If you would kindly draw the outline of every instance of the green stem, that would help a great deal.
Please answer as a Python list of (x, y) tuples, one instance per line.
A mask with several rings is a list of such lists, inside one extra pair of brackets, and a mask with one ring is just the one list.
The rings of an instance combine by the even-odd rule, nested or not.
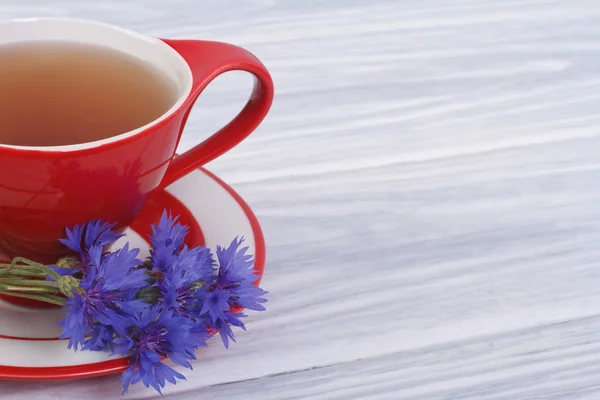
[(15, 267), (20, 268), (26, 267), (28, 266), (22, 265), (18, 265), (9, 263), (9, 264), (4, 263), (0, 263), (0, 268), (5, 269), (11, 269)]
[(16, 285), (29, 287), (34, 286), (45, 287), (60, 288), (59, 284), (56, 282), (50, 281), (36, 280), (18, 279), (4, 278), (0, 277), (0, 285), (6, 284), (11, 285)]
[[(8, 293), (8, 295), (21, 296), (28, 292), (35, 292), (44, 297), (49, 296), (61, 299), (61, 297), (55, 296), (61, 294), (69, 297), (73, 297), (72, 290), (81, 291), (78, 284), (78, 280), (70, 276), (63, 277), (55, 271), (47, 266), (21, 257), (14, 257), (10, 265), (4, 264), (0, 264), (0, 292)], [(25, 278), (38, 277), (51, 277), (54, 281), (35, 279), (27, 279)]]
[(39, 292), (55, 294), (59, 294), (61, 292), (58, 290), (53, 288), (41, 287), (33, 287), (13, 285), (5, 285), (1, 283), (0, 284), (0, 289), (11, 291), (26, 292)]
[(45, 273), (52, 278), (57, 281), (60, 279), (60, 275), (56, 272), (50, 268), (42, 264), (20, 257), (15, 257), (12, 261), (12, 266), (18, 266), (18, 263), (22, 263), (30, 266), (36, 269), (41, 272)]
[(66, 300), (58, 296), (47, 294), (39, 294), (39, 295), (19, 293), (11, 292), (0, 290), (0, 294), (3, 295), (24, 298), (34, 300), (51, 303), (56, 305), (63, 306), (66, 304)]
[(47, 275), (46, 273), (38, 272), (33, 272), (36, 270), (30, 269), (14, 269), (0, 268), (0, 277), (3, 276), (12, 276), (35, 277), (46, 277)]
[(0, 269), (7, 270), (19, 269), (28, 270), (36, 270), (38, 269), (34, 266), (19, 264), (4, 264), (0, 263)]

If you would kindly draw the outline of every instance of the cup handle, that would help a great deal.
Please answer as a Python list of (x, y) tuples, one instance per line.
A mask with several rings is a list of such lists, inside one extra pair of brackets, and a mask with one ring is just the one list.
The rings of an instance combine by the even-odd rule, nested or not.
[(257, 128), (266, 115), (271, 105), (274, 94), (273, 82), (269, 73), (261, 62), (251, 53), (239, 47), (229, 44), (210, 41), (188, 40), (170, 40), (162, 39), (186, 60), (192, 72), (193, 78), (192, 90), (183, 107), (187, 107), (184, 114), (181, 125), (181, 130), (183, 130), (192, 107), (198, 97), (210, 82), (222, 73), (235, 70), (246, 71), (254, 75), (255, 80), (252, 93), (246, 105), (234, 119), (221, 129), (205, 140), (183, 154), (174, 157), (159, 187), (165, 187), (197, 168), (215, 159), (238, 144)]

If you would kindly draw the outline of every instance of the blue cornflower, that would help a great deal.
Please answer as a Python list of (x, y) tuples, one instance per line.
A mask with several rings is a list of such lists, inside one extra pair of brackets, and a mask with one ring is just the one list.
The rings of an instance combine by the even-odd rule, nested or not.
[(96, 323), (89, 328), (86, 334), (87, 337), (83, 343), (82, 350), (100, 351), (105, 350), (108, 344), (113, 349), (112, 343), (112, 339), (115, 334), (114, 328), (110, 325), (104, 325), (100, 323)]
[(229, 291), (231, 295), (228, 303), (233, 307), (239, 307), (259, 311), (265, 310), (261, 303), (265, 303), (267, 300), (261, 297), (268, 293), (257, 286), (253, 285), (259, 278), (256, 272), (253, 268), (254, 260), (251, 255), (246, 254), (248, 247), (239, 248), (244, 239), (235, 238), (227, 248), (217, 247), (217, 256), (219, 263), (219, 272), (216, 281), (216, 286)]
[(245, 326), (240, 319), (248, 316), (242, 313), (226, 312), (224, 319), (218, 319), (214, 322), (207, 318), (204, 323), (209, 326), (213, 330), (218, 331), (221, 338), (225, 347), (228, 348), (230, 339), (235, 342), (234, 333), (230, 326), (235, 326), (240, 328), (246, 330)]
[(95, 350), (104, 350), (108, 345), (114, 353), (129, 356), (129, 367), (122, 376), (123, 393), (127, 392), (129, 385), (142, 381), (146, 387), (152, 386), (160, 393), (166, 382), (174, 383), (185, 377), (161, 361), (167, 357), (177, 364), (191, 369), (190, 360), (195, 360), (194, 350), (205, 345), (210, 333), (219, 332), (226, 348), (234, 337), (232, 327), (246, 328), (241, 320), (246, 317), (239, 309), (264, 310), (265, 291), (255, 286), (259, 277), (253, 268), (254, 258), (247, 253), (248, 247), (241, 248), (243, 239), (234, 239), (228, 247), (217, 247), (218, 270), (216, 261), (208, 248), (200, 247), (191, 249), (183, 244), (189, 228), (165, 211), (149, 237), (152, 247), (149, 260), (142, 264), (137, 258), (139, 249), (129, 249), (129, 245), (109, 254), (106, 247), (123, 235), (112, 230), (116, 225), (98, 220), (66, 230), (66, 238), (61, 240), (64, 245), (78, 253), (79, 257), (61, 259), (53, 269), (61, 275), (76, 275), (80, 285), (72, 284), (73, 279), (60, 280), (66, 288), (76, 287), (66, 301), (66, 316), (60, 323), (63, 327), (61, 338), (69, 338), (68, 348)]
[(174, 217), (165, 210), (164, 210), (157, 225), (152, 225), (152, 234), (150, 237), (151, 243), (154, 248), (165, 247), (172, 245), (178, 250), (183, 246), (184, 240), (188, 230), (187, 226), (182, 225), (178, 222), (179, 216)]
[(176, 259), (183, 246), (184, 241), (188, 231), (187, 226), (181, 225), (178, 221), (179, 216), (173, 217), (164, 210), (158, 224), (151, 226), (152, 234), (148, 236), (152, 245), (151, 256), (152, 264), (158, 271), (162, 271), (168, 266), (172, 264)]
[(102, 248), (114, 242), (124, 235), (113, 230), (117, 223), (102, 222), (101, 220), (93, 220), (86, 224), (82, 225), (75, 225), (72, 229), (66, 228), (66, 238), (60, 239), (60, 242), (75, 252), (81, 253), (95, 246)]
[(244, 239), (235, 238), (227, 248), (217, 247), (217, 256), (219, 263), (219, 271), (212, 281), (199, 292), (199, 300), (202, 305), (198, 313), (199, 316), (205, 318), (206, 323), (211, 329), (219, 331), (225, 347), (229, 346), (229, 339), (234, 340), (234, 335), (228, 324), (246, 329), (240, 319), (246, 315), (229, 311), (238, 308), (246, 308), (261, 311), (265, 309), (263, 305), (267, 300), (261, 297), (268, 293), (253, 284), (259, 279), (253, 268), (253, 257), (245, 253), (249, 247), (239, 248)]
[(76, 224), (72, 229), (67, 228), (65, 229), (66, 233), (66, 238), (59, 239), (59, 241), (70, 249), (76, 252), (81, 253), (83, 252), (83, 238), (85, 230), (85, 225), (80, 225)]
[(243, 241), (243, 238), (235, 237), (228, 247), (217, 246), (216, 252), (219, 265), (219, 279), (222, 283), (229, 282), (248, 282), (253, 283), (259, 278), (256, 272), (253, 268), (254, 260), (252, 256), (246, 253), (248, 247), (239, 248)]
[(215, 267), (215, 263), (209, 249), (205, 247), (199, 247), (190, 249), (185, 246), (171, 265), (166, 267), (161, 277), (155, 285), (160, 289), (162, 296), (162, 302), (166, 308), (173, 311), (182, 316), (193, 318), (199, 306), (197, 293), (201, 286), (214, 279)]
[(111, 244), (123, 236), (124, 234), (113, 230), (117, 223), (102, 222), (101, 220), (95, 220), (88, 223), (85, 230), (85, 236), (84, 241), (86, 249), (95, 246), (104, 247)]
[(68, 349), (74, 348), (77, 352), (78, 347), (84, 343), (85, 339), (85, 333), (89, 328), (89, 324), (86, 320), (90, 318), (86, 315), (86, 309), (83, 296), (76, 292), (74, 292), (74, 297), (68, 298), (65, 307), (67, 311), (66, 317), (57, 324), (62, 326), (61, 339), (69, 338)]
[(101, 220), (93, 220), (86, 224), (82, 225), (75, 225), (72, 229), (66, 228), (66, 238), (59, 239), (60, 242), (73, 251), (79, 253), (83, 266), (87, 266), (90, 262), (90, 257), (89, 253), (91, 248), (96, 247), (103, 249), (124, 235), (113, 230), (117, 223), (102, 222)]
[(172, 278), (172, 283), (180, 288), (198, 281), (208, 282), (213, 280), (214, 278), (216, 264), (209, 249), (203, 246), (190, 249), (185, 245), (171, 266), (169, 273)]
[(199, 314), (202, 315), (207, 314), (210, 321), (216, 322), (221, 319), (226, 321), (226, 317), (225, 313), (231, 309), (229, 302), (230, 295), (229, 291), (222, 289), (215, 285), (210, 285), (207, 289), (203, 298), (202, 307)]
[(90, 262), (79, 284), (81, 291), (73, 290), (73, 297), (67, 299), (66, 309), (67, 313), (65, 317), (59, 324), (63, 326), (62, 338), (69, 338), (69, 348), (73, 347), (76, 351), (79, 346), (96, 349), (102, 348), (100, 342), (105, 342), (104, 338), (108, 336), (110, 330), (98, 328), (98, 325), (109, 326), (117, 332), (123, 332), (130, 318), (143, 310), (148, 305), (141, 299), (135, 299), (135, 295), (139, 289), (148, 285), (145, 270), (135, 268), (142, 263), (137, 259), (138, 249), (129, 250), (128, 243), (123, 248), (107, 255), (102, 254), (102, 248), (95, 246), (90, 248), (89, 252)]
[(194, 322), (164, 310), (158, 305), (145, 309), (129, 321), (133, 324), (126, 329), (126, 335), (113, 339), (114, 349), (114, 354), (130, 355), (130, 366), (124, 373), (121, 380), (123, 384), (123, 395), (127, 392), (129, 385), (142, 381), (146, 387), (152, 386), (160, 393), (166, 381), (175, 384), (177, 379), (185, 379), (184, 376), (161, 362), (164, 357), (168, 357), (175, 363), (192, 370), (189, 360), (195, 360), (194, 351), (200, 346), (206, 346), (203, 340), (193, 333)]
[(162, 297), (161, 302), (165, 308), (182, 316), (193, 317), (198, 307), (198, 298), (196, 293), (200, 286), (200, 282), (205, 282), (213, 279), (216, 264), (209, 249), (205, 247), (198, 247), (191, 249), (184, 245), (184, 240), (189, 228), (177, 222), (178, 217), (173, 217), (164, 211), (158, 224), (152, 227), (152, 233), (149, 237), (153, 247), (149, 261), (156, 280), (155, 286), (160, 290)]

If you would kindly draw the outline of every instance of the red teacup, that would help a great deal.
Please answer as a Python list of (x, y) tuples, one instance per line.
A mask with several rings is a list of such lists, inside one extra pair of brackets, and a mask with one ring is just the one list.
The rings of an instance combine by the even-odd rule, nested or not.
[[(273, 85), (270, 75), (261, 62), (249, 52), (233, 45), (215, 42), (191, 40), (162, 40), (101, 23), (80, 20), (55, 18), (13, 20), (0, 22), (0, 44), (39, 40), (74, 41), (110, 47), (148, 61), (155, 68), (177, 84), (178, 98), (167, 112), (152, 122), (135, 130), (105, 139), (81, 144), (43, 147), (0, 145), (0, 249), (10, 257), (21, 256), (44, 262), (53, 262), (65, 251), (56, 239), (63, 237), (65, 227), (83, 223), (95, 218), (117, 222), (121, 228), (129, 225), (140, 211), (151, 191), (168, 185), (194, 169), (214, 159), (238, 144), (258, 126), (269, 110), (273, 97)], [(255, 76), (255, 85), (249, 101), (236, 118), (215, 134), (185, 153), (176, 157), (175, 152), (190, 109), (201, 92), (218, 75), (231, 70), (247, 71)]]

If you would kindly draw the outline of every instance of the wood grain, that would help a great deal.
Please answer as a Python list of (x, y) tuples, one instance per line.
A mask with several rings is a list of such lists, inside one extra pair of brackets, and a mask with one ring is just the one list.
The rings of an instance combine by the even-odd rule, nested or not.
[[(431, 400), (470, 399), (511, 400), (600, 399), (600, 54), (600, 4), (595, 0), (342, 0), (320, 1), (264, 0), (93, 2), (27, 0), (14, 4), (0, 4), (0, 16), (64, 15), (98, 19), (162, 37), (222, 40), (244, 46), (261, 58), (272, 73), (278, 90), (272, 112), (254, 136), (208, 167), (233, 186), (253, 206), (265, 230), (269, 254), (263, 287), (271, 292), (268, 312), (250, 314), (248, 329), (228, 352), (215, 345), (201, 351), (187, 381), (167, 390), (167, 399), (372, 399)], [(251, 79), (239, 72), (218, 78), (197, 103), (181, 146), (186, 149), (224, 124), (240, 109), (250, 91)], [(95, 399), (119, 397), (118, 376), (83, 381), (34, 383), (0, 382), (2, 399)], [(127, 398), (153, 398), (153, 392), (134, 386)]]

